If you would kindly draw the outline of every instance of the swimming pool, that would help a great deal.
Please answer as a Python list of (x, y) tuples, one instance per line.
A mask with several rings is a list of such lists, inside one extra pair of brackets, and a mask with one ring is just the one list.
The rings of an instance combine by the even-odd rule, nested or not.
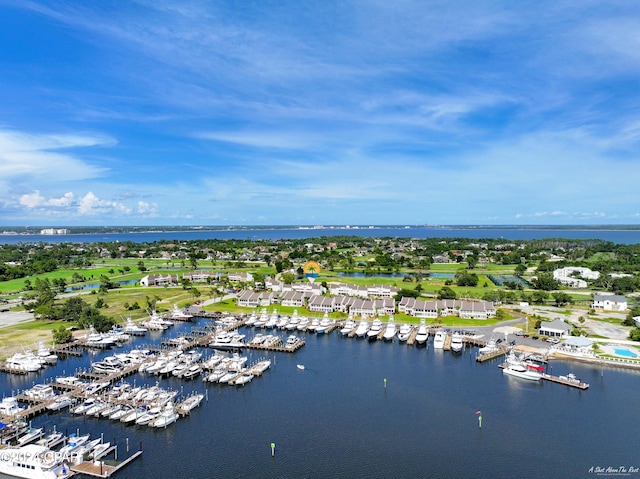
[(614, 351), (616, 355), (633, 358), (635, 358), (639, 355), (627, 349), (623, 348), (614, 348)]

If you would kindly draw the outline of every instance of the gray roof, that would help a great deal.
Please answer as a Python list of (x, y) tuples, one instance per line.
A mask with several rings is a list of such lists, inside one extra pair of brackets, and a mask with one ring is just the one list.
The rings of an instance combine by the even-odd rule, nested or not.
[(541, 327), (540, 325), (540, 330), (554, 330), (571, 331), (573, 328), (562, 320), (560, 319), (555, 319), (554, 321), (548, 322), (542, 322)]
[(598, 294), (594, 295), (594, 300), (597, 301), (608, 301), (620, 303), (623, 302), (627, 302), (627, 300), (625, 296), (619, 295), (605, 295)]

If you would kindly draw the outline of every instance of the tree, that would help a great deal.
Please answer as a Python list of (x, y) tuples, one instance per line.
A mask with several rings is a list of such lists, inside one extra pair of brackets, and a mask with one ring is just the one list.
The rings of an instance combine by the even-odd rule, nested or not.
[(559, 282), (553, 278), (553, 275), (549, 273), (539, 273), (536, 279), (534, 279), (533, 284), (534, 288), (539, 290), (548, 291), (558, 289), (559, 285)]
[(446, 286), (445, 286), (438, 291), (438, 298), (441, 299), (456, 299), (457, 297), (455, 291), (450, 288)]
[(285, 284), (292, 284), (295, 279), (295, 275), (291, 273), (283, 273), (282, 275), (282, 279)]
[(515, 267), (515, 272), (517, 275), (521, 275), (525, 273), (527, 268), (526, 267), (524, 264), (520, 263)]
[(552, 294), (552, 295), (555, 300), (555, 304), (559, 307), (567, 304), (571, 304), (572, 303), (572, 299), (567, 293), (563, 292), (556, 292)]
[(198, 263), (196, 256), (191, 255), (189, 259), (190, 259), (191, 268), (196, 271)]
[(546, 291), (545, 291), (537, 290), (539, 291), (534, 291), (532, 294), (532, 301), (537, 304), (542, 304), (548, 299), (549, 295)]
[(72, 332), (66, 328), (62, 324), (53, 330), (53, 340), (55, 344), (62, 344), (70, 342), (72, 339)]
[(140, 272), (144, 272), (148, 270), (147, 269), (145, 266), (144, 262), (141, 259), (137, 264), (138, 269)]

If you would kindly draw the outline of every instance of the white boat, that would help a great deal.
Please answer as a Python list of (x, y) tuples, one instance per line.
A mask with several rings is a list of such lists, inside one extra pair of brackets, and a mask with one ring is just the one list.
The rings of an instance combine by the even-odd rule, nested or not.
[(3, 399), (0, 403), (0, 415), (8, 416), (10, 417), (15, 416), (21, 413), (25, 409), (18, 405), (18, 400), (14, 397), (8, 397)]
[(255, 365), (254, 364), (251, 368), (252, 371), (257, 371), (255, 372), (261, 373), (267, 370), (271, 365), (271, 360), (268, 359), (257, 362)]
[(443, 331), (437, 331), (434, 336), (434, 349), (443, 349), (446, 337), (446, 333)]
[(66, 445), (62, 447), (59, 451), (61, 457), (67, 457), (72, 454), (77, 452), (79, 448), (83, 446), (90, 438), (90, 433), (82, 436), (76, 436), (74, 433), (70, 434)]
[(135, 423), (138, 425), (146, 425), (150, 423), (159, 417), (163, 410), (159, 407), (153, 407), (146, 412), (142, 414), (135, 419)]
[(91, 408), (95, 405), (96, 401), (96, 399), (92, 397), (87, 398), (87, 399), (77, 406), (75, 408), (71, 409), (71, 413), (79, 415), (80, 414), (84, 414)]
[(58, 411), (66, 408), (72, 405), (74, 401), (72, 398), (66, 395), (62, 395), (57, 397), (48, 405), (47, 404), (47, 409), (51, 411)]
[(309, 325), (311, 320), (307, 317), (303, 317), (296, 323), (294, 328), (291, 328), (287, 327), (287, 330), (291, 330), (295, 329), (301, 331), (305, 331)]
[(36, 356), (41, 360), (48, 364), (54, 364), (58, 361), (58, 356), (50, 352), (50, 350), (45, 346), (44, 342), (39, 342), (38, 351), (37, 349)]
[(131, 423), (135, 421), (141, 416), (147, 413), (149, 409), (147, 406), (140, 406), (135, 408), (134, 408), (127, 414), (120, 417), (119, 421), (123, 423), (127, 424)]
[(203, 394), (197, 393), (199, 394), (194, 394), (186, 398), (179, 406), (180, 409), (186, 412), (190, 411), (196, 407), (198, 407), (201, 402), (204, 398)]
[(489, 340), (489, 341), (486, 345), (478, 349), (478, 354), (480, 355), (492, 353), (498, 351), (498, 347), (495, 339), (493, 338)]
[(85, 456), (83, 455), (90, 453), (100, 442), (102, 440), (98, 438), (87, 442), (79, 447), (75, 452), (78, 456)]
[(43, 434), (43, 428), (37, 428), (33, 429), (29, 429), (24, 435), (20, 436), (17, 440), (17, 445), (23, 446), (40, 438)]
[(300, 370), (305, 370), (305, 366), (301, 364), (297, 364), (296, 368), (297, 367)]
[(211, 373), (204, 378), (208, 382), (214, 382), (212, 383), (219, 382), (219, 381), (224, 375), (228, 373), (228, 370), (224, 367), (221, 367), (214, 369)]
[(193, 315), (187, 313), (183, 310), (179, 309), (174, 303), (173, 308), (173, 310), (171, 314), (171, 319), (174, 319), (180, 321), (191, 321), (193, 316)]
[(49, 434), (36, 442), (36, 444), (50, 448), (54, 447), (60, 443), (64, 440), (64, 434), (60, 432), (54, 432)]
[(358, 338), (364, 338), (369, 330), (370, 325), (369, 324), (366, 320), (361, 320), (358, 324), (357, 328), (356, 329), (356, 333), (355, 333)]
[(169, 403), (165, 407), (157, 417), (148, 424), (152, 427), (165, 427), (177, 421), (179, 417), (178, 413), (175, 410), (173, 404)]
[(249, 382), (253, 379), (254, 376), (250, 370), (245, 370), (242, 374), (233, 381), (233, 384), (238, 385), (243, 385)]
[(356, 328), (356, 324), (355, 320), (351, 319), (348, 319), (340, 330), (340, 334), (344, 336), (349, 334)]
[(371, 327), (366, 334), (369, 341), (373, 341), (377, 340), (378, 336), (382, 330), (382, 323), (379, 319), (375, 319), (372, 323)]
[(228, 371), (218, 379), (218, 383), (224, 384), (227, 383), (235, 378), (239, 373), (236, 371)]
[(130, 317), (129, 317), (125, 326), (123, 329), (124, 332), (130, 335), (137, 336), (143, 336), (148, 332), (147, 328), (142, 327), (134, 323)]
[(409, 338), (413, 330), (411, 326), (411, 325), (405, 323), (405, 324), (400, 325), (398, 332), (398, 340), (401, 342), (406, 342)]
[(320, 320), (318, 325), (316, 326), (315, 330), (317, 334), (324, 334), (327, 330), (333, 324), (333, 320), (328, 316), (328, 313), (325, 313), (324, 317)]
[(385, 328), (383, 335), (383, 339), (386, 341), (392, 341), (395, 336), (396, 336), (397, 330), (394, 320), (392, 317), (390, 317)]
[(454, 352), (461, 352), (463, 348), (463, 339), (462, 335), (458, 332), (454, 332), (452, 335), (451, 342), (451, 350)]
[(129, 414), (135, 410), (132, 406), (123, 406), (120, 410), (113, 412), (109, 417), (109, 419), (116, 421), (117, 420), (118, 421)]
[(426, 344), (428, 337), (429, 333), (428, 330), (426, 323), (424, 319), (421, 319), (420, 324), (418, 328), (417, 334), (415, 339), (417, 344), (420, 345)]
[(197, 364), (196, 364), (189, 366), (189, 367), (186, 372), (182, 375), (183, 379), (188, 380), (194, 379), (199, 376), (202, 372), (202, 368)]
[(111, 442), (105, 442), (107, 443), (102, 443), (95, 446), (92, 452), (90, 453), (89, 458), (93, 460), (97, 460), (100, 459), (111, 446)]
[(522, 364), (515, 363), (508, 363), (503, 369), (503, 373), (512, 376), (528, 380), (537, 381), (541, 379), (542, 377), (541, 373), (531, 370)]
[(63, 459), (64, 455), (52, 454), (48, 447), (34, 444), (17, 447), (10, 447), (3, 449), (0, 458), (0, 473), (9, 476), (27, 479), (65, 479), (70, 477), (74, 474)]

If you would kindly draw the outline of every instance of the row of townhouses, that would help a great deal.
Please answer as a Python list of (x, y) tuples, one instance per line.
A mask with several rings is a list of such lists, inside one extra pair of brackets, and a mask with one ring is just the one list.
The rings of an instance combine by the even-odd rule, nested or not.
[(495, 317), (496, 311), (492, 302), (477, 300), (478, 301), (466, 300), (437, 300), (425, 301), (408, 297), (403, 297), (398, 305), (398, 311), (415, 317), (424, 318), (436, 318), (440, 316), (446, 316), (455, 315), (465, 319), (486, 319)]

